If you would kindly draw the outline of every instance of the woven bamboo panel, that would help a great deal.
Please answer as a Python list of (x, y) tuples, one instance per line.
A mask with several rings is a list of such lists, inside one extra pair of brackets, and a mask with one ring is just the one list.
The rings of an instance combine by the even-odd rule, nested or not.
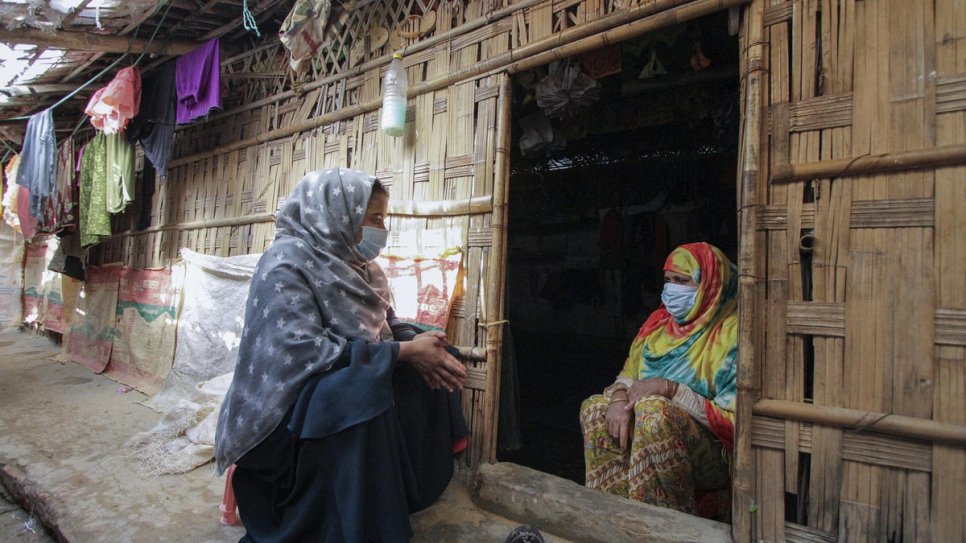
[[(770, 184), (759, 200), (757, 230), (766, 234), (766, 262), (761, 271), (768, 298), (758, 310), (766, 314), (760, 396), (810, 404), (812, 409), (840, 407), (966, 425), (966, 348), (966, 235), (964, 167), (893, 169), (887, 166), (867, 175), (843, 177), (833, 169), (819, 177)], [(820, 0), (766, 1), (762, 21), (769, 46), (768, 86), (764, 91), (766, 147), (761, 169), (774, 172), (777, 166), (822, 162), (966, 143), (965, 51), (950, 42), (966, 38), (966, 18), (957, 2)], [(966, 471), (966, 450), (929, 440), (915, 441), (892, 434), (859, 432), (828, 424), (754, 416), (751, 435), (758, 514), (754, 519), (753, 539), (793, 541), (966, 541), (966, 523), (957, 511), (966, 506), (962, 485)]]
[[(966, 346), (963, 339), (966, 267), (966, 167), (920, 168), (844, 177), (838, 172), (773, 184), (768, 175), (776, 166), (807, 164), (966, 144), (964, 9), (952, 0), (757, 0), (744, 10), (755, 13), (760, 41), (743, 42), (742, 55), (761, 55), (761, 63), (743, 61), (742, 85), (761, 72), (763, 87), (743, 92), (761, 92), (762, 118), (753, 111), (746, 122), (761, 123), (760, 175), (744, 188), (754, 189), (754, 217), (741, 239), (756, 250), (745, 261), (753, 270), (741, 279), (762, 284), (740, 298), (753, 331), (746, 334), (759, 368), (751, 380), (760, 397), (966, 425)], [(345, 165), (370, 171), (384, 182), (400, 211), (390, 219), (395, 231), (446, 228), (464, 248), (465, 290), (456, 300), (449, 329), (455, 344), (486, 346), (499, 318), (487, 302), (502, 296), (501, 277), (489, 275), (491, 257), (501, 248), (491, 208), (469, 205), (494, 196), (496, 182), (499, 76), (481, 72), (410, 97), (406, 137), (391, 139), (378, 130), (379, 85), (389, 52), (403, 49), (411, 87), (439, 81), (523, 46), (537, 45), (580, 26), (660, 1), (574, 0), (536, 3), (444, 0), (371, 2), (336, 17), (333, 38), (306, 76), (228, 80), (235, 90), (245, 83), (244, 102), (178, 132), (169, 177), (158, 185), (147, 231), (132, 232), (133, 216), (116, 219), (120, 235), (91, 252), (95, 262), (122, 261), (134, 266), (159, 266), (176, 257), (181, 246), (219, 256), (263, 252), (274, 236), (272, 214), (306, 171)], [(843, 540), (966, 541), (962, 482), (966, 477), (966, 452), (961, 448), (790, 420), (752, 418), (750, 405), (738, 418), (747, 417), (751, 447), (751, 494), (757, 513), (735, 531), (747, 540), (824, 541)], [(462, 404), (474, 438), (464, 463), (492, 460), (494, 373), (486, 362), (472, 364)], [(278, 70), (277, 45), (270, 44), (230, 63), (229, 72)], [(466, 212), (422, 213), (422, 204), (465, 205)], [(375, 27), (388, 29), (391, 38), (380, 48), (366, 47)], [(421, 26), (431, 10), (437, 18), (433, 29)]]

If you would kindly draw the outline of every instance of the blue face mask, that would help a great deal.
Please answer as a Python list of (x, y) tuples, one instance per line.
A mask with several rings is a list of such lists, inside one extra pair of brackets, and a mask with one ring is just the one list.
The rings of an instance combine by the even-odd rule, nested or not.
[(388, 230), (366, 226), (362, 226), (362, 239), (357, 246), (359, 251), (366, 261), (372, 261), (379, 255), (382, 249), (386, 247), (388, 236)]
[(663, 303), (670, 314), (674, 317), (677, 322), (681, 322), (688, 314), (694, 305), (698, 289), (696, 286), (682, 285), (671, 283), (665, 283), (661, 297)]

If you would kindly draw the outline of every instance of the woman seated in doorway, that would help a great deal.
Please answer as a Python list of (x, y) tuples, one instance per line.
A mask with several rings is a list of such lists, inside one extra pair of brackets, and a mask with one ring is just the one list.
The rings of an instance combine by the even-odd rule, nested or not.
[(721, 491), (729, 486), (729, 460), (732, 448), (737, 356), (737, 269), (719, 249), (706, 243), (691, 243), (677, 247), (668, 257), (664, 266), (663, 304), (646, 320), (633, 341), (627, 359), (614, 384), (583, 402), (580, 417), (584, 438), (586, 485), (628, 498), (689, 513), (725, 520), (729, 511)]
[(242, 541), (395, 542), (410, 540), (409, 513), (427, 506), (437, 499), (452, 477), (454, 451), (465, 446), (467, 433), (456, 393), (465, 382), (466, 370), (450, 352), (442, 332), (419, 333), (396, 319), (390, 307), (388, 283), (382, 269), (373, 261), (387, 240), (388, 193), (376, 179), (355, 170), (335, 169), (310, 173), (298, 183), (277, 215), (275, 239), (258, 262), (251, 285), (233, 382), (220, 411), (216, 437), (216, 460), (219, 474), (234, 463), (233, 487), (246, 533)]

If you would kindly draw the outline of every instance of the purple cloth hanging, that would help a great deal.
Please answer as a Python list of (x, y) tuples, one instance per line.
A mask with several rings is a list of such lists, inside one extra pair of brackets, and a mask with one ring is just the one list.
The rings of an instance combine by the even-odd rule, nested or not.
[(195, 49), (177, 59), (175, 72), (176, 78), (177, 102), (177, 124), (184, 124), (207, 115), (211, 109), (221, 108), (220, 79), (220, 52), (218, 39), (214, 38)]

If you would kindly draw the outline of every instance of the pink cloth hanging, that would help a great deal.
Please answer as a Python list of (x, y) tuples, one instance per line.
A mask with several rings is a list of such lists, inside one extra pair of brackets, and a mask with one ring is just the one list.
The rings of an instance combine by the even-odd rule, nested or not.
[(129, 120), (139, 113), (141, 93), (141, 79), (139, 71), (133, 67), (127, 67), (120, 70), (112, 81), (106, 86), (96, 91), (90, 100), (84, 112), (91, 117), (91, 124), (106, 134), (115, 134), (124, 130)]

